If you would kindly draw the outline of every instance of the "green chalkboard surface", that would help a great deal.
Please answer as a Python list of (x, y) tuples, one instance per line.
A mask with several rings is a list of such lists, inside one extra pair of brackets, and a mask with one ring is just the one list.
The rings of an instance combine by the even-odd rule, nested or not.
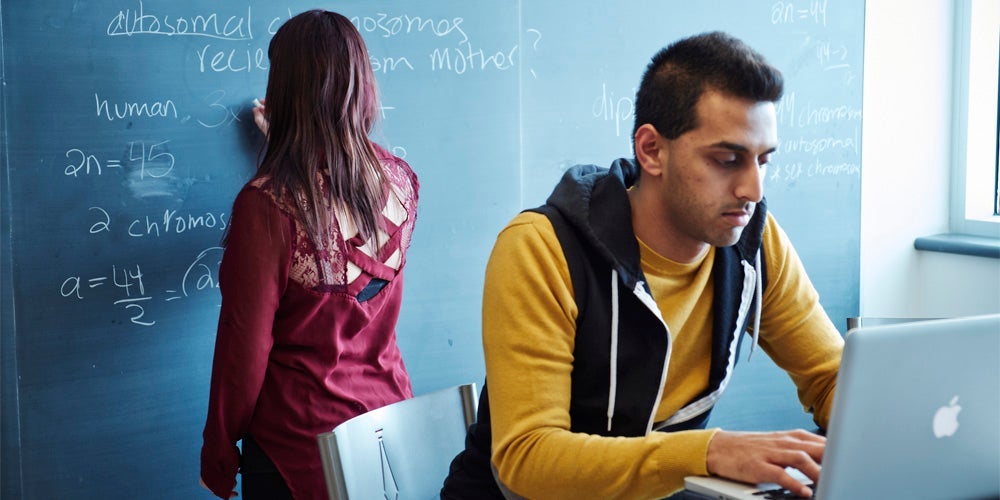
[[(251, 121), (250, 102), (265, 93), (270, 35), (292, 14), (319, 6), (350, 16), (366, 39), (382, 96), (382, 121), (374, 139), (408, 161), (422, 180), (421, 203), (408, 268), (399, 339), (417, 393), (465, 382), (481, 382), (480, 300), (484, 267), (497, 232), (518, 210), (541, 203), (564, 169), (576, 163), (606, 163), (631, 153), (632, 97), (647, 60), (660, 47), (679, 37), (720, 28), (746, 40), (786, 72), (787, 93), (779, 108), (780, 151), (768, 172), (769, 205), (795, 242), (828, 311), (837, 324), (858, 310), (861, 98), (864, 0), (772, 0), (552, 2), (430, 0), (424, 1), (266, 2), (262, 0), (88, 0), (35, 2), (2, 0), (2, 171), (0, 175), (0, 382), (2, 498), (208, 498), (198, 485), (198, 461), (219, 303), (218, 264), (233, 197), (252, 174), (261, 137)], [(806, 426), (789, 383), (764, 356), (742, 364), (713, 424), (749, 427)]]

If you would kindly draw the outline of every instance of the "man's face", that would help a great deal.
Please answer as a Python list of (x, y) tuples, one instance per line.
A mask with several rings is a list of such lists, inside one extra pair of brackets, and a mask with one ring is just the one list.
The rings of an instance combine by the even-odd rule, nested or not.
[(661, 199), (664, 229), (671, 230), (679, 243), (706, 244), (722, 247), (736, 243), (763, 195), (763, 181), (766, 171), (765, 164), (778, 145), (775, 108), (772, 102), (756, 102), (730, 96), (714, 91), (706, 91), (696, 105), (698, 127), (673, 140), (664, 139), (667, 153), (666, 164), (660, 181), (663, 195)]

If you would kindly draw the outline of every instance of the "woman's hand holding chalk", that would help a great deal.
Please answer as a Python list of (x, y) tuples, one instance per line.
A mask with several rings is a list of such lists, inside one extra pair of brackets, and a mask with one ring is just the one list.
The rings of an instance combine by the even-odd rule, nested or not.
[(268, 122), (264, 114), (264, 102), (256, 98), (252, 102), (254, 119), (255, 123), (262, 132), (266, 135), (268, 130)]

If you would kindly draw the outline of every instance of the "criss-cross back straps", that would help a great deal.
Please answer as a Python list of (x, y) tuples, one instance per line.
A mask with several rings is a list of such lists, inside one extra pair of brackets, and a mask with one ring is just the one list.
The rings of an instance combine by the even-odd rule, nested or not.
[(346, 252), (349, 261), (371, 276), (385, 280), (391, 280), (399, 270), (384, 263), (395, 251), (399, 250), (402, 231), (401, 224), (395, 224), (390, 218), (383, 215), (383, 220), (389, 237), (376, 252), (374, 257), (367, 254), (360, 248), (366, 243), (359, 234), (346, 241)]

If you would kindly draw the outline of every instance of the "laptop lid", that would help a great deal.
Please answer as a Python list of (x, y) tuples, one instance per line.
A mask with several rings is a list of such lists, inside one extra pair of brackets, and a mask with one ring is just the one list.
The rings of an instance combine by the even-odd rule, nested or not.
[[(892, 498), (925, 499), (988, 498), (1000, 497), (1000, 314), (863, 327), (848, 332), (835, 397), (821, 475), (816, 494), (817, 499)], [(687, 489), (714, 498), (738, 500), (761, 498), (759, 491), (774, 485), (748, 485), (722, 479), (689, 477), (685, 481)]]
[(840, 370), (817, 495), (819, 499), (861, 498), (895, 498), (901, 495), (913, 499), (991, 498), (1000, 495), (1000, 314), (857, 328), (848, 333)]

